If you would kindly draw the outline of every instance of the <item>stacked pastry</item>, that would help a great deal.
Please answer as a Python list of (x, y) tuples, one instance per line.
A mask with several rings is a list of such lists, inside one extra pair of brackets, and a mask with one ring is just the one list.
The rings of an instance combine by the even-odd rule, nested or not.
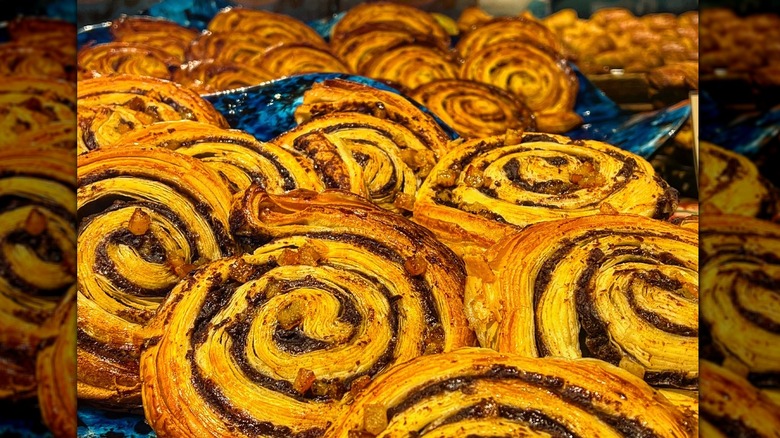
[[(608, 144), (519, 129), (488, 136), (477, 121), (474, 139), (450, 141), (436, 121), (404, 96), (337, 78), (313, 84), (294, 113), (298, 126), (266, 142), (226, 126), (221, 115), (189, 88), (146, 76), (123, 75), (85, 79), (80, 84), (78, 186), (78, 394), (81, 400), (109, 409), (140, 410), (159, 436), (405, 436), (412, 432), (454, 437), (491, 428), (509, 433), (536, 432), (569, 436), (694, 436), (697, 425), (697, 233), (667, 221), (677, 205), (677, 193), (657, 176), (646, 160)], [(509, 100), (495, 102), (496, 111), (514, 111)]]
[(76, 432), (75, 359), (71, 351), (75, 343), (75, 273), (76, 269), (75, 156), (75, 87), (68, 79), (75, 71), (67, 51), (75, 39), (75, 25), (57, 20), (27, 17), (8, 22), (9, 42), (0, 44), (0, 52), (4, 55), (0, 64), (0, 194), (0, 365), (0, 398), (15, 401), (38, 398), (43, 420), (57, 438), (74, 436)]
[(778, 339), (777, 328), (780, 316), (776, 303), (780, 270), (776, 255), (780, 249), (780, 227), (777, 223), (778, 191), (759, 174), (754, 164), (745, 157), (709, 143), (702, 143), (701, 194), (705, 214), (701, 226), (701, 281), (702, 291), (701, 320), (703, 324), (701, 337), (702, 359), (702, 431), (717, 436), (732, 434), (771, 436), (780, 424), (780, 383), (774, 346)]

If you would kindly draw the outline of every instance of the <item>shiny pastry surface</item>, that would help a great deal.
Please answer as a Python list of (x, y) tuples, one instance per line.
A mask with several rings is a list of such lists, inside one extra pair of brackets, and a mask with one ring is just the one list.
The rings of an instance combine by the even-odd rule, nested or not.
[(96, 77), (123, 74), (139, 76), (148, 76), (163, 79), (170, 79), (172, 69), (178, 65), (178, 60), (173, 57), (163, 50), (155, 47), (132, 43), (120, 42), (111, 42), (82, 48), (78, 54), (79, 79), (86, 79)]
[(495, 19), (465, 34), (457, 43), (456, 49), (465, 59), (486, 47), (504, 42), (514, 41), (528, 43), (559, 53), (563, 53), (563, 48), (559, 39), (552, 31), (538, 21), (516, 17)]
[(208, 60), (203, 61), (191, 61), (175, 70), (173, 76), (173, 81), (200, 94), (206, 94), (246, 87), (260, 84), (269, 80), (276, 79), (276, 75), (260, 67), (245, 64)]
[(451, 350), (474, 341), (461, 308), (464, 274), (461, 262), (424, 229), (395, 214), (383, 211), (359, 198), (342, 192), (293, 192), (288, 195), (270, 195), (250, 187), (240, 203), (240, 219), (231, 220), (239, 243), (255, 242), (243, 256), (222, 259), (198, 270), (171, 293), (153, 322), (153, 336), (142, 356), (143, 398), (147, 418), (161, 436), (321, 436), (327, 426), (334, 421), (352, 395), (391, 366), (422, 355)]
[(695, 232), (666, 222), (633, 215), (599, 215), (543, 223), (531, 226), (491, 247), (483, 256), (465, 256), (470, 275), (467, 285), (466, 303), (470, 320), (483, 346), (534, 357), (594, 357), (630, 371), (654, 386), (690, 389), (697, 388), (698, 366), (698, 238)]
[(421, 44), (408, 44), (395, 47), (375, 56), (365, 67), (363, 73), (369, 77), (389, 80), (400, 84), (410, 91), (435, 80), (457, 78), (459, 74), (460, 62), (453, 53), (441, 50), (433, 46)]
[(299, 74), (326, 72), (351, 73), (351, 69), (326, 48), (306, 43), (281, 43), (267, 49), (262, 53), (247, 60), (247, 64), (260, 66), (268, 70), (276, 77), (284, 77)]
[(124, 16), (112, 21), (110, 29), (115, 41), (154, 47), (163, 50), (180, 64), (186, 61), (186, 52), (189, 45), (198, 35), (197, 31), (182, 26), (174, 22), (155, 18), (138, 16)]
[(385, 1), (376, 1), (378, 2), (362, 3), (350, 8), (346, 14), (336, 23), (331, 32), (331, 41), (340, 41), (346, 35), (361, 26), (388, 26), (400, 29), (413, 35), (429, 35), (439, 41), (445, 46), (449, 46), (450, 37), (446, 30), (428, 13), (412, 6)]
[(68, 125), (73, 126), (76, 116), (76, 91), (74, 86), (68, 82), (46, 78), (30, 78), (19, 76), (4, 77), (0, 84), (0, 135), (0, 146), (6, 146), (22, 142), (32, 136), (37, 136), (44, 130), (54, 126)]

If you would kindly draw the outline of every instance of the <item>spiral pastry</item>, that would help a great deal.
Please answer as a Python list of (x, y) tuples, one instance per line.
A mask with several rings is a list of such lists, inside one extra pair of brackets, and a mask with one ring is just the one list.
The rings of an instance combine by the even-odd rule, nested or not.
[(41, 48), (24, 45), (20, 43), (6, 43), (0, 45), (0, 75), (5, 76), (16, 75), (30, 77), (39, 77), (60, 78), (64, 79), (68, 77), (68, 73), (66, 65), (64, 65), (61, 54)]
[(222, 62), (211, 60), (204, 61), (191, 61), (174, 72), (173, 81), (202, 95), (222, 91), (256, 85), (276, 78), (276, 76), (263, 68), (249, 65)]
[(53, 312), (59, 300), (75, 282), (75, 201), (74, 197), (75, 179), (75, 165), (71, 152), (66, 150), (38, 148), (26, 145), (0, 147), (0, 365), (0, 398), (19, 398), (35, 395), (35, 358), (38, 346), (51, 332), (45, 323)]
[[(352, 169), (361, 175), (367, 188), (369, 199), (383, 208), (398, 212), (410, 209), (418, 187), (436, 163), (437, 156), (445, 151), (433, 151), (410, 131), (402, 126), (391, 121), (359, 113), (342, 112), (330, 114), (311, 120), (276, 138), (272, 141), (287, 149), (306, 154), (314, 163), (314, 167), (323, 173), (332, 170), (333, 166), (319, 159), (322, 155), (322, 148), (311, 148), (311, 135), (315, 133), (313, 138), (326, 139), (329, 143), (343, 146), (337, 151), (348, 172)], [(312, 149), (319, 149), (316, 153), (312, 153)], [(324, 173), (322, 179), (328, 181)]]
[(561, 133), (567, 132), (582, 123), (581, 117), (573, 111), (579, 87), (577, 78), (567, 61), (555, 53), (524, 42), (505, 42), (491, 45), (470, 55), (462, 66), (461, 78), (487, 83), (507, 91), (522, 98), (531, 110), (535, 112), (538, 129), (542, 132)]
[(477, 250), (492, 245), (519, 228), (538, 222), (604, 213), (628, 213), (664, 219), (671, 215), (677, 203), (677, 193), (658, 177), (650, 164), (640, 157), (602, 142), (585, 140), (572, 140), (567, 137), (533, 133), (519, 134), (510, 131), (506, 135), (462, 142), (441, 159), (419, 190), (414, 209), (415, 221), (433, 230), (438, 236), (461, 252), (475, 244)]
[(44, 423), (56, 438), (70, 438), (76, 436), (77, 428), (76, 373), (76, 341), (77, 319), (76, 290), (73, 286), (58, 305), (47, 325), (53, 335), (42, 345), (36, 359), (36, 377), (38, 381), (38, 398)]
[(384, 79), (399, 83), (407, 89), (411, 90), (435, 80), (444, 79), (454, 79), (458, 77), (460, 64), (453, 54), (441, 50), (433, 46), (418, 44), (410, 44), (396, 47), (374, 57), (370, 63), (366, 65), (362, 74), (374, 78)]
[(491, 85), (473, 81), (458, 79), (435, 80), (412, 91), (411, 97), (422, 104), (456, 131), (463, 138), (475, 138), (503, 134), (510, 129), (536, 131), (535, 115), (521, 99)]
[[(65, 68), (69, 74), (75, 71), (74, 66), (74, 60), (76, 53), (76, 42), (77, 33), (76, 26), (72, 23), (62, 20), (43, 17), (30, 17), (20, 16), (8, 22), (7, 28), (11, 41), (22, 46), (39, 48), (45, 50), (48, 56), (54, 56)], [(67, 78), (74, 79), (70, 74)]]
[(664, 222), (633, 215), (599, 215), (537, 224), (494, 245), (482, 256), (466, 257), (467, 266), (477, 274), (467, 282), (466, 303), (470, 319), (483, 346), (527, 356), (595, 357), (639, 375), (651, 385), (687, 389), (696, 389), (698, 370), (698, 240), (696, 232)]
[(354, 82), (338, 79), (332, 79), (313, 84), (311, 88), (304, 93), (303, 102), (295, 111), (295, 119), (299, 124), (323, 115), (336, 112), (358, 112), (372, 115), (376, 117), (390, 120), (403, 126), (413, 133), (432, 150), (438, 154), (448, 149), (449, 138), (433, 118), (423, 112), (402, 96), (397, 94)]
[(123, 16), (116, 20), (112, 21), (110, 29), (115, 41), (130, 44), (156, 48), (163, 51), (180, 64), (185, 62), (187, 49), (191, 43), (198, 35), (196, 31), (182, 26), (172, 21), (149, 17), (131, 16)]
[(106, 149), (90, 152), (79, 157), (78, 211), (80, 219), (78, 241), (78, 394), (80, 399), (113, 408), (140, 406), (139, 349), (145, 338), (143, 330), (162, 300), (179, 280), (196, 267), (232, 253), (233, 244), (228, 232), (228, 218), (231, 195), (219, 176), (199, 161), (166, 149), (127, 146), (121, 149)]
[(703, 215), (701, 223), (701, 270), (702, 298), (701, 315), (705, 330), (701, 345), (709, 359), (736, 364), (745, 369), (748, 380), (761, 387), (780, 389), (780, 357), (774, 347), (780, 339), (780, 312), (775, 304), (778, 292), (777, 283), (780, 279), (780, 264), (776, 255), (780, 249), (780, 225), (747, 217), (726, 215)]
[(214, 33), (232, 33), (250, 35), (254, 41), (267, 47), (282, 43), (308, 43), (316, 46), (327, 47), (327, 43), (316, 31), (302, 22), (290, 16), (262, 10), (238, 8), (226, 8), (214, 16), (208, 25), (207, 30)]
[(450, 48), (428, 34), (414, 34), (400, 28), (385, 24), (373, 24), (359, 27), (346, 34), (338, 41), (332, 41), (331, 46), (334, 54), (345, 62), (353, 71), (363, 74), (366, 65), (370, 63), (375, 56), (382, 54), (392, 48), (407, 44), (421, 44), (435, 47), (445, 52)]
[(342, 73), (351, 73), (351, 69), (326, 48), (304, 43), (282, 43), (269, 48), (261, 54), (249, 59), (247, 63), (265, 68), (277, 77), (284, 77), (298, 74), (331, 72)]
[(483, 49), (490, 46), (505, 42), (518, 42), (527, 43), (557, 53), (563, 53), (563, 46), (556, 34), (539, 21), (527, 19), (520, 17), (502, 17), (490, 21), (465, 34), (457, 43), (456, 49), (464, 58), (468, 58)]
[(364, 26), (380, 26), (391, 27), (403, 30), (413, 35), (429, 35), (446, 47), (450, 47), (450, 37), (446, 30), (441, 26), (431, 14), (412, 6), (385, 1), (379, 1), (359, 4), (349, 9), (345, 15), (336, 23), (331, 32), (331, 41), (337, 44), (353, 31)]
[(127, 75), (109, 76), (80, 81), (78, 88), (78, 112), (77, 135), (79, 154), (109, 145), (120, 140), (122, 136), (156, 122), (180, 120), (190, 120), (203, 122), (219, 127), (228, 128), (227, 123), (221, 114), (195, 92), (168, 81), (153, 78)]
[(111, 146), (120, 149), (130, 146), (139, 146), (167, 148), (200, 160), (218, 174), (233, 194), (241, 192), (254, 183), (271, 193), (279, 194), (299, 188), (322, 192), (324, 188), (313, 168), (297, 154), (293, 154), (271, 143), (260, 142), (252, 136), (241, 131), (217, 128), (212, 125), (190, 121), (173, 121), (156, 123), (125, 136), (121, 142)]
[(230, 220), (241, 237), (258, 230), (257, 238), (276, 237), (243, 256), (223, 259), (206, 266), (174, 290), (155, 318), (152, 328), (154, 334), (142, 356), (143, 397), (147, 418), (158, 433), (164, 436), (320, 436), (356, 391), (391, 366), (421, 355), (450, 350), (473, 342), (462, 311), (462, 290), (465, 273), (459, 260), (424, 229), (393, 213), (385, 212), (356, 197), (341, 192), (297, 193), (286, 196), (269, 195), (257, 187), (249, 188), (240, 203), (239, 218)]
[(122, 74), (138, 76), (146, 76), (163, 79), (170, 79), (172, 69), (178, 66), (177, 60), (161, 49), (155, 47), (132, 43), (116, 42), (110, 42), (82, 48), (79, 52), (77, 61), (80, 73), (80, 79), (86, 79), (95, 77)]
[(660, 394), (629, 373), (600, 361), (589, 359), (538, 359), (498, 353), (487, 349), (465, 348), (453, 352), (418, 358), (394, 368), (376, 379), (363, 390), (325, 436), (329, 438), (363, 436), (399, 437), (404, 436), (450, 437), (463, 436), (515, 436), (600, 437), (614, 436), (639, 437), (696, 437), (696, 424), (687, 418)]
[(721, 438), (736, 436), (767, 437), (774, 437), (780, 429), (780, 406), (736, 373), (707, 361), (703, 360), (701, 364), (701, 424), (700, 429), (702, 437)]
[(780, 192), (771, 183), (761, 176), (755, 164), (743, 155), (738, 154), (705, 141), (700, 141), (700, 175), (699, 180), (700, 201), (705, 213), (718, 214), (734, 214), (767, 219), (771, 219), (780, 213)]
[(76, 91), (74, 85), (68, 82), (44, 78), (28, 78), (20, 77), (5, 77), (0, 83), (0, 147), (17, 142), (28, 136), (36, 135), (51, 125), (68, 124), (72, 126), (76, 116)]

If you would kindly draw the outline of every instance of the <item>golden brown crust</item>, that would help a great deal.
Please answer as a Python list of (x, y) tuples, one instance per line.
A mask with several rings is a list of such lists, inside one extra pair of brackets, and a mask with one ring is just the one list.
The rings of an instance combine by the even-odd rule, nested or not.
[(114, 409), (139, 407), (141, 391), (138, 370), (139, 348), (146, 338), (144, 328), (162, 300), (178, 281), (197, 266), (233, 253), (233, 244), (228, 232), (228, 217), (231, 194), (217, 174), (195, 159), (166, 149), (127, 146), (93, 151), (79, 156), (78, 175), (79, 243), (78, 264), (78, 394), (80, 399)]
[(265, 68), (277, 77), (284, 77), (298, 74), (331, 72), (342, 73), (352, 73), (351, 69), (341, 60), (334, 55), (326, 48), (306, 43), (280, 43), (267, 49), (262, 53), (252, 57), (246, 61), (250, 65), (255, 65)]
[(197, 31), (182, 26), (172, 21), (149, 17), (135, 16), (123, 16), (118, 19), (112, 21), (110, 30), (115, 41), (154, 47), (165, 52), (179, 63), (183, 63), (186, 58), (185, 54), (190, 44), (198, 35)]
[(4, 78), (0, 85), (0, 145), (4, 146), (18, 142), (41, 131), (51, 125), (67, 124), (72, 126), (76, 116), (76, 91), (73, 84), (59, 80), (43, 78), (26, 78), (17, 76)]
[(143, 397), (147, 418), (160, 436), (204, 435), (231, 437), (256, 436), (319, 436), (351, 399), (351, 394), (393, 365), (421, 355), (452, 350), (473, 341), (461, 308), (464, 273), (459, 260), (424, 229), (395, 214), (385, 212), (359, 198), (340, 192), (270, 195), (251, 187), (237, 206), (244, 214), (232, 224), (241, 226), (233, 232), (245, 240), (273, 238), (240, 257), (227, 258), (207, 265), (174, 290), (151, 326), (154, 339), (142, 354)]
[(257, 85), (276, 78), (274, 74), (260, 67), (243, 64), (217, 61), (211, 59), (203, 61), (191, 61), (175, 71), (172, 80), (201, 94), (206, 94)]
[(468, 315), (482, 346), (533, 357), (592, 357), (609, 362), (637, 375), (653, 386), (692, 389), (698, 386), (698, 237), (695, 232), (666, 222), (633, 215), (598, 215), (535, 224), (489, 248), (484, 255), (467, 256), (465, 260), (471, 275), (467, 281), (466, 300)]
[(457, 20), (457, 26), (459, 31), (464, 34), (469, 32), (491, 21), (495, 17), (477, 6), (469, 6), (462, 11)]
[(22, 42), (13, 42), (0, 44), (0, 74), (4, 77), (15, 75), (22, 77), (33, 77), (56, 78), (65, 79), (69, 77), (68, 66), (73, 62), (68, 62), (60, 52), (43, 47), (31, 46)]
[(549, 29), (538, 21), (526, 19), (519, 17), (505, 17), (495, 19), (464, 35), (457, 43), (456, 48), (463, 58), (467, 58), (487, 47), (506, 42), (517, 42), (528, 43), (558, 53), (563, 53), (563, 47), (557, 36)]
[(384, 1), (376, 1), (378, 2), (362, 3), (349, 9), (346, 13), (333, 28), (331, 34), (331, 41), (340, 41), (348, 34), (359, 27), (370, 25), (384, 25), (401, 29), (413, 35), (431, 35), (445, 46), (449, 46), (450, 37), (446, 30), (429, 14), (417, 8), (403, 4)]
[(327, 438), (363, 436), (401, 437), (416, 433), (430, 437), (480, 436), (489, 430), (499, 436), (568, 436), (572, 437), (625, 436), (696, 437), (696, 423), (679, 411), (662, 395), (631, 374), (603, 362), (589, 359), (537, 359), (473, 348), (416, 359), (395, 367), (389, 372), (380, 376), (358, 395), (355, 401), (326, 434)]
[(79, 52), (78, 58), (79, 76), (80, 80), (96, 77), (123, 74), (138, 76), (148, 76), (163, 79), (171, 79), (171, 70), (179, 64), (177, 59), (161, 49), (136, 43), (110, 42), (82, 48)]
[(522, 100), (505, 91), (491, 85), (479, 82), (461, 79), (451, 80), (436, 80), (415, 89), (410, 96), (422, 104), (458, 133), (461, 137), (472, 138), (503, 134), (509, 129), (536, 131), (536, 123), (534, 114)]
[(410, 91), (435, 80), (446, 79), (455, 79), (459, 76), (460, 61), (453, 52), (444, 51), (432, 46), (421, 44), (405, 44), (391, 48), (384, 52), (373, 57), (370, 63), (366, 64), (362, 73), (369, 77), (387, 80), (398, 83)]
[(282, 42), (297, 43), (307, 43), (323, 47), (328, 46), (321, 36), (315, 31), (304, 23), (290, 16), (262, 10), (235, 7), (222, 9), (209, 23), (207, 28), (210, 32), (242, 34), (250, 36), (258, 44), (268, 47)]

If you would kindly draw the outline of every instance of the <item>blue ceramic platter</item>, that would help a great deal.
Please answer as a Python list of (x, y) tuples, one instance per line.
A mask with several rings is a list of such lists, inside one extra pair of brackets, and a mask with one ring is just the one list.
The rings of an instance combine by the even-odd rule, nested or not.
[(700, 120), (699, 135), (701, 139), (748, 156), (756, 156), (764, 146), (780, 134), (780, 105), (769, 110), (735, 114), (720, 107), (707, 93), (700, 92)]

